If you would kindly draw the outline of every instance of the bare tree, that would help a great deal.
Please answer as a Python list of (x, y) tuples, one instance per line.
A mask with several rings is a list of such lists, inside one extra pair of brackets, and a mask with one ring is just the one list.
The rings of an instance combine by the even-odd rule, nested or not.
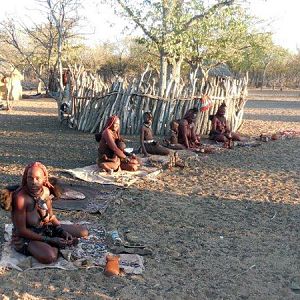
[(62, 100), (64, 89), (62, 77), (63, 69), (63, 53), (65, 45), (80, 35), (76, 30), (79, 25), (80, 18), (78, 14), (78, 10), (80, 6), (80, 0), (35, 0), (39, 6), (39, 12), (45, 16), (45, 22), (38, 24), (32, 22), (30, 26), (18, 21), (14, 19), (9, 19), (0, 23), (0, 41), (16, 49), (18, 53), (25, 63), (30, 66), (36, 75), (44, 84), (47, 90), (49, 79), (50, 69), (58, 73), (59, 83), (59, 88), (60, 96), (58, 100)]
[(78, 10), (81, 5), (80, 0), (37, 0), (41, 3), (45, 3), (49, 13), (49, 19), (51, 23), (53, 23), (56, 29), (57, 37), (57, 59), (55, 65), (58, 71), (59, 79), (59, 83), (61, 94), (61, 98), (63, 95), (64, 88), (63, 83), (63, 66), (62, 62), (63, 50), (63, 46), (67, 40), (76, 36), (73, 30), (79, 24), (80, 18), (78, 14)]

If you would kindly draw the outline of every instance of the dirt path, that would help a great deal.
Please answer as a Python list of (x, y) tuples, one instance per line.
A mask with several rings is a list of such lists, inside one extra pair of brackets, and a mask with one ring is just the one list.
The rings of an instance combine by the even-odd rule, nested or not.
[[(293, 278), (300, 275), (299, 241), (300, 209), (299, 189), (300, 139), (293, 139), (266, 143), (256, 148), (239, 148), (218, 154), (200, 156), (189, 163), (189, 167), (183, 170), (167, 171), (154, 182), (141, 182), (134, 187), (124, 190), (120, 200), (112, 205), (104, 216), (81, 213), (57, 213), (61, 219), (78, 220), (87, 220), (100, 223), (108, 229), (117, 228), (121, 233), (126, 227), (155, 249), (155, 258), (144, 257), (146, 270), (142, 276), (106, 278), (100, 269), (81, 270), (74, 272), (55, 270), (31, 271), (24, 273), (3, 270), (0, 274), (0, 293), (12, 299), (210, 299), (300, 299), (290, 287)], [(64, 175), (60, 170), (94, 163), (96, 156), (96, 144), (92, 135), (75, 131), (59, 125), (56, 116), (56, 107), (54, 101), (49, 99), (19, 101), (14, 112), (0, 112), (0, 187), (18, 182), (26, 164), (34, 160), (40, 160), (48, 166), (52, 174), (64, 176), (65, 180), (72, 180)], [(259, 95), (247, 103), (246, 119), (240, 132), (247, 135), (257, 135), (261, 132), (273, 132), (285, 129), (300, 129), (300, 103), (297, 97), (258, 99)], [(0, 209), (0, 228), (11, 219), (9, 214)], [(3, 231), (0, 236), (3, 243)]]

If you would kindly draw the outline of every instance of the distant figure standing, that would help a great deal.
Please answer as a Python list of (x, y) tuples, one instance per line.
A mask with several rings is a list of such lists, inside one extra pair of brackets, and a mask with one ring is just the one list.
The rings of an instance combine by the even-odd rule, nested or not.
[(22, 97), (22, 88), (21, 81), (23, 80), (23, 76), (15, 67), (11, 72), (9, 76), (6, 76), (2, 78), (2, 82), (4, 86), (5, 95), (7, 103), (7, 110), (11, 110), (13, 108), (12, 104), (14, 100), (20, 100)]

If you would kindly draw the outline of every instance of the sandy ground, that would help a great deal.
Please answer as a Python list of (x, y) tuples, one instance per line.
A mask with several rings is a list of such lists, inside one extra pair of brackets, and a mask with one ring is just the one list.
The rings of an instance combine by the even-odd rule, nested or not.
[[(217, 154), (202, 155), (188, 161), (188, 167), (183, 170), (167, 170), (155, 181), (142, 181), (133, 187), (123, 190), (121, 199), (113, 204), (104, 216), (87, 214), (82, 212), (56, 213), (61, 219), (86, 220), (99, 223), (108, 229), (129, 230), (155, 249), (155, 258), (144, 257), (146, 270), (142, 276), (131, 276), (112, 278), (105, 277), (100, 268), (74, 271), (48, 270), (20, 272), (4, 270), (0, 272), (0, 295), (4, 299), (63, 299), (300, 299), (300, 295), (291, 289), (291, 285), (300, 275), (299, 238), (300, 219), (299, 178), (300, 157), (299, 153), (300, 139), (292, 139), (268, 142), (257, 148), (237, 148)], [(56, 115), (56, 103), (51, 99), (28, 99), (17, 102), (15, 110), (9, 113), (0, 111), (0, 187), (19, 182), (25, 165), (33, 160), (39, 160), (49, 167), (50, 172), (69, 181), (74, 180), (60, 171), (65, 168), (72, 168), (91, 164), (95, 162), (97, 146), (93, 135), (76, 131), (59, 125)], [(300, 92), (277, 92), (253, 90), (249, 95), (245, 113), (245, 121), (240, 131), (244, 135), (257, 136), (261, 133), (271, 133), (286, 129), (300, 130)], [(10, 214), (0, 209), (0, 228), (10, 220)], [(3, 231), (0, 232), (0, 243), (3, 243)]]

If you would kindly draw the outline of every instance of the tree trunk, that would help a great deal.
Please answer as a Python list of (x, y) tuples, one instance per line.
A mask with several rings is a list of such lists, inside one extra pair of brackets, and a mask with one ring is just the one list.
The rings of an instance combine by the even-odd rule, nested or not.
[(59, 30), (58, 45), (57, 43), (58, 49), (57, 57), (58, 69), (59, 80), (60, 92), (60, 99), (62, 102), (63, 98), (64, 87), (63, 84), (63, 76), (62, 59), (62, 34), (61, 30)]
[(167, 71), (168, 64), (167, 57), (163, 50), (161, 50), (160, 53), (160, 74), (159, 91), (159, 95), (160, 97), (164, 97), (166, 89), (167, 79)]
[(261, 89), (262, 90), (265, 83), (266, 75), (266, 71), (268, 66), (270, 62), (269, 62), (265, 64), (262, 76)]
[(174, 81), (174, 87), (172, 95), (173, 98), (177, 96), (177, 92), (180, 84), (181, 72), (181, 68), (183, 60), (183, 59), (181, 56), (179, 59), (175, 59), (174, 62), (172, 72), (172, 77)]
[(189, 78), (191, 86), (192, 86), (192, 93), (191, 91), (192, 97), (195, 95), (196, 84), (198, 79), (197, 77), (197, 74), (199, 70), (200, 65), (199, 63), (193, 64), (191, 62), (190, 67), (191, 67), (190, 78)]
[(42, 83), (43, 83), (41, 79), (43, 70), (43, 66), (41, 63), (39, 70), (40, 78), (38, 78), (37, 94), (41, 94), (42, 92)]

